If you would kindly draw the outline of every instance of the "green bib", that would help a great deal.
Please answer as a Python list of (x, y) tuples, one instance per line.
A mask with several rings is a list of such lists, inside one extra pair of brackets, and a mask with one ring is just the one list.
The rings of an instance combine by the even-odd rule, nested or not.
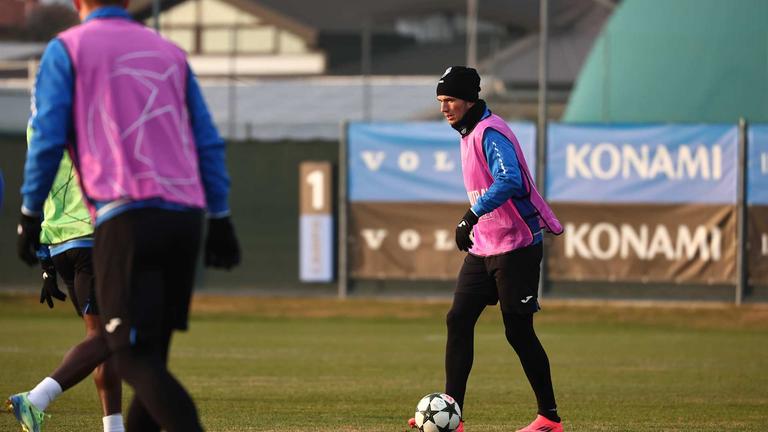
[[(79, 184), (78, 177), (68, 153), (64, 152), (60, 165), (50, 192), (44, 204), (44, 219), (41, 225), (41, 243), (51, 245), (59, 244), (73, 239), (92, 236), (94, 230), (91, 221)], [(27, 127), (27, 137), (28, 143), (33, 132), (32, 127)]]

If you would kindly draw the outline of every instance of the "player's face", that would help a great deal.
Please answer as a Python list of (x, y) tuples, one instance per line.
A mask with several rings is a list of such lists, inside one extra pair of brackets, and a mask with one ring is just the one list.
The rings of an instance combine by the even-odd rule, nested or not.
[(450, 96), (441, 95), (436, 97), (440, 104), (440, 108), (442, 113), (446, 119), (451, 125), (455, 124), (463, 118), (466, 113), (475, 103)]

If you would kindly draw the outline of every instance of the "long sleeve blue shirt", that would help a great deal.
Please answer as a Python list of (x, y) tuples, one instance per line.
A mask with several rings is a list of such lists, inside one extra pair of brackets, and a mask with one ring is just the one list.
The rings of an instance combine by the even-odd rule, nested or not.
[[(56, 37), (48, 44), (42, 56), (33, 90), (30, 122), (33, 132), (30, 139), (25, 167), (24, 182), (21, 189), (23, 200), (22, 211), (28, 214), (39, 214), (52, 184), (65, 147), (68, 142), (75, 142), (72, 110), (73, 106), (75, 76), (71, 61), (62, 41)], [(230, 183), (225, 164), (225, 145), (213, 122), (194, 74), (189, 70), (187, 75), (186, 96), (187, 106), (198, 155), (200, 173), (205, 192), (209, 216), (215, 217), (229, 214), (228, 196)], [(115, 6), (106, 6), (98, 9), (89, 15), (85, 21), (108, 18), (131, 19), (125, 9)], [(171, 203), (152, 201), (136, 203), (141, 206), (174, 207)], [(110, 216), (99, 216), (99, 223)], [(107, 203), (94, 203), (98, 207)]]
[[(483, 149), (490, 172), (494, 180), (490, 187), (477, 201), (471, 209), (478, 217), (492, 211), (514, 196), (523, 196), (526, 192), (521, 169), (513, 144), (501, 133), (491, 128), (486, 128), (482, 140)], [(491, 115), (490, 110), (486, 110), (480, 121)]]

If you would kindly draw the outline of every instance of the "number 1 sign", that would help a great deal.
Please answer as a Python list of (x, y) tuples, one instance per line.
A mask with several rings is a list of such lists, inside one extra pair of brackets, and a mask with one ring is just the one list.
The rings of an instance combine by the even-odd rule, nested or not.
[(333, 266), (334, 244), (331, 185), (332, 181), (332, 168), (330, 162), (302, 162), (299, 169), (300, 231), (300, 280), (304, 282), (331, 282), (333, 278)]

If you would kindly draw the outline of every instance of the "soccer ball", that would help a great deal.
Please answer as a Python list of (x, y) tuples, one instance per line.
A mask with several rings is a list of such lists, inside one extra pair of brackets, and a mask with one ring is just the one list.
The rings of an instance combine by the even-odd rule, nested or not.
[(423, 397), (418, 403), (416, 408), (415, 417), (416, 425), (420, 432), (453, 432), (458, 428), (461, 418), (461, 413), (460, 408), (452, 397), (443, 393), (432, 393)]

